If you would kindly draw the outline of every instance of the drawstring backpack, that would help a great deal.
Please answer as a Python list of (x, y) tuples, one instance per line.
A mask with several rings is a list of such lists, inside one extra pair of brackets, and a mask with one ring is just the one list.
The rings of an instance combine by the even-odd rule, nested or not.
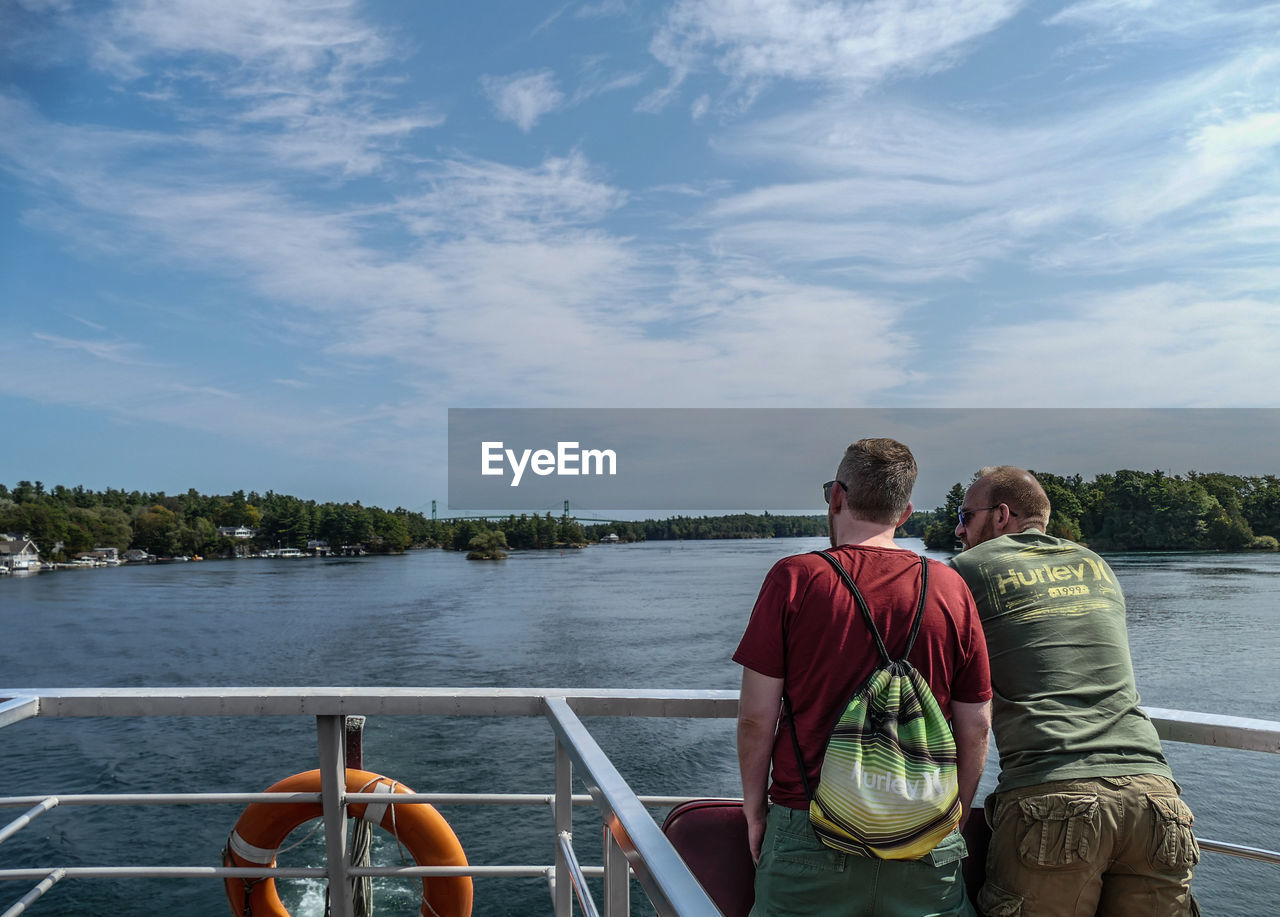
[(826, 846), (851, 854), (884, 859), (906, 860), (922, 858), (958, 826), (961, 815), (956, 748), (952, 731), (924, 677), (907, 660), (919, 632), (927, 599), (928, 564), (921, 556), (921, 583), (918, 603), (906, 647), (897, 661), (890, 657), (865, 600), (851, 576), (835, 557), (825, 551), (816, 551), (834, 567), (850, 591), (874, 640), (881, 662), (844, 706), (830, 733), (816, 791), (811, 790), (798, 739), (790, 700), (784, 691), (783, 698), (815, 833)]

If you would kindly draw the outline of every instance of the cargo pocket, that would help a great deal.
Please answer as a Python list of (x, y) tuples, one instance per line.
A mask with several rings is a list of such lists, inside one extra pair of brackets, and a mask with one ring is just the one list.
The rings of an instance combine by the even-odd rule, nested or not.
[(1146, 798), (1153, 811), (1153, 836), (1150, 860), (1152, 866), (1166, 872), (1182, 873), (1198, 864), (1200, 856), (1199, 846), (1193, 832), (1193, 816), (1188, 806), (1177, 795), (1148, 794)]
[(806, 816), (802, 827), (797, 826), (797, 832), (793, 833), (785, 829), (779, 830), (772, 851), (775, 868), (781, 873), (794, 875), (798, 874), (822, 872), (844, 872), (848, 855), (823, 845), (808, 825)]
[(961, 832), (957, 829), (939, 842), (937, 846), (918, 861), (933, 867), (939, 867), (951, 864), (963, 859), (969, 854), (966, 842)]
[(1049, 868), (1066, 867), (1087, 862), (1097, 845), (1100, 829), (1099, 801), (1095, 795), (1051, 794), (1024, 798), (1017, 801), (1021, 811), (1022, 824), (1018, 847), (1021, 860), (1025, 865)]
[(982, 887), (977, 896), (977, 906), (982, 917), (1019, 917), (1022, 912), (1023, 898), (996, 886), (988, 881)]

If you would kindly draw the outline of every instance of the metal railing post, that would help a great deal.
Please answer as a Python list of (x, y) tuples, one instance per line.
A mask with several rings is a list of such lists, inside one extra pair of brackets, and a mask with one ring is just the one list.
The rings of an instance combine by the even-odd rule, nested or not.
[(604, 895), (604, 917), (629, 917), (630, 891), (629, 883), (630, 871), (625, 855), (607, 824), (602, 827), (603, 841)]
[(321, 791), (329, 885), (330, 914), (334, 917), (355, 917), (352, 889), (347, 872), (345, 790), (344, 717), (339, 715), (322, 715), (316, 717), (320, 761)]
[(61, 867), (52, 871), (21, 899), (3, 913), (3, 917), (16, 917), (26, 912), (27, 908), (41, 897), (58, 882), (66, 876), (66, 870)]
[[(555, 785), (554, 826), (555, 836), (572, 838), (572, 763), (567, 751), (557, 737), (555, 744)], [(569, 863), (561, 847), (557, 843), (555, 853), (554, 890), (554, 910), (556, 917), (572, 917), (572, 883), (569, 872)]]

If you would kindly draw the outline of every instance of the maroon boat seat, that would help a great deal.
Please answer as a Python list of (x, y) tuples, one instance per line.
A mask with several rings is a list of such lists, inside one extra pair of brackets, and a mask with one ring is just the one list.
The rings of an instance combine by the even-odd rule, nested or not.
[(746, 917), (754, 901), (754, 865), (750, 854), (746, 822), (740, 800), (720, 799), (699, 799), (682, 803), (671, 810), (662, 826), (663, 832), (717, 907), (727, 917)]

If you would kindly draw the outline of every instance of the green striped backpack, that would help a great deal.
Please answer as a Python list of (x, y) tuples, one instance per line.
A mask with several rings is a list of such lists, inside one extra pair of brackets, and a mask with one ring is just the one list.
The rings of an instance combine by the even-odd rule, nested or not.
[(907, 644), (897, 661), (890, 657), (865, 600), (853, 579), (836, 558), (824, 551), (818, 551), (837, 571), (851, 592), (875, 641), (881, 663), (843, 707), (829, 737), (816, 791), (811, 791), (788, 696), (783, 697), (806, 794), (810, 801), (810, 820), (819, 839), (829, 847), (854, 855), (899, 860), (920, 859), (958, 826), (961, 815), (956, 749), (953, 734), (926, 680), (907, 660), (921, 626), (927, 595), (928, 563), (922, 556), (920, 596)]

